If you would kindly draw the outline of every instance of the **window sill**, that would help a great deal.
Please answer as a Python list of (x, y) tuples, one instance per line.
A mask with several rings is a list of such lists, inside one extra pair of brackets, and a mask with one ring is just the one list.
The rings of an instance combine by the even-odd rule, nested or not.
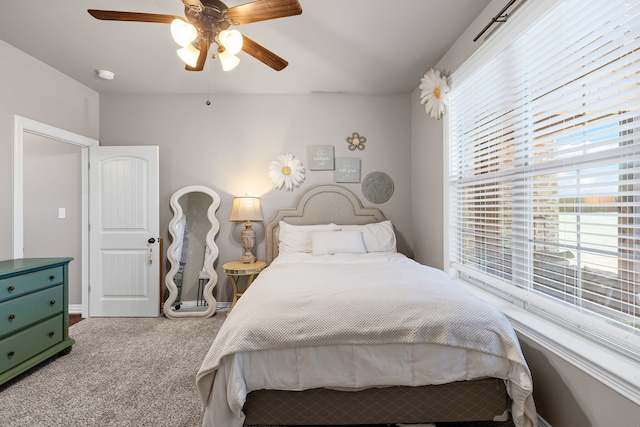
[(517, 332), (532, 340), (633, 402), (640, 405), (640, 363), (635, 360), (585, 336), (576, 333), (558, 324), (536, 315), (478, 287), (463, 281), (458, 281), (471, 292), (501, 310), (508, 318)]

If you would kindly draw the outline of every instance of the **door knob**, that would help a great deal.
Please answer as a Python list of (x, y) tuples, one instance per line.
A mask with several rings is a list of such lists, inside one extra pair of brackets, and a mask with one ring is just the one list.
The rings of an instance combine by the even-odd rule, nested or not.
[(156, 239), (155, 241), (155, 238), (151, 237), (153, 238), (149, 238), (148, 241), (148, 243), (152, 244), (155, 243)]

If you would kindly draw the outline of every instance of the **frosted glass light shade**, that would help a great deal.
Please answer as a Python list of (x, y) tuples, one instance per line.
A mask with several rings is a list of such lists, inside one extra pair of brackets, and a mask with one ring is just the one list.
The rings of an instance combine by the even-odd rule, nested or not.
[(222, 30), (218, 35), (218, 40), (225, 48), (229, 53), (234, 55), (240, 52), (242, 48), (243, 42), (243, 37), (241, 33), (237, 30)]
[(174, 40), (179, 46), (185, 47), (195, 40), (198, 34), (196, 28), (191, 24), (181, 19), (174, 19), (171, 24), (171, 33)]
[(184, 47), (177, 50), (178, 56), (188, 65), (192, 67), (196, 67), (200, 51), (193, 46), (192, 44), (188, 44), (188, 45)]
[(219, 58), (221, 62), (223, 70), (228, 71), (232, 70), (240, 63), (240, 59), (223, 48), (218, 50), (219, 54)]

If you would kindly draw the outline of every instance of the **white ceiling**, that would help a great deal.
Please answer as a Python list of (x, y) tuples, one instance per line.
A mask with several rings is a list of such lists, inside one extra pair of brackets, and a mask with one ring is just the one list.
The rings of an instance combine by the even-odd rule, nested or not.
[[(303, 11), (302, 15), (243, 25), (235, 28), (289, 62), (289, 66), (278, 73), (250, 56), (240, 52), (241, 62), (235, 70), (223, 73), (218, 60), (208, 60), (203, 72), (187, 72), (175, 52), (177, 48), (171, 37), (168, 24), (102, 21), (90, 17), (86, 9), (97, 9), (166, 14), (184, 16), (184, 8), (181, 0), (3, 0), (0, 4), (0, 38), (12, 45), (99, 92), (201, 94), (262, 93), (275, 94), (342, 93), (377, 94), (411, 93), (417, 86), (424, 72), (436, 63), (491, 0), (300, 0)], [(108, 69), (116, 74), (114, 81), (103, 81), (96, 76), (97, 69)], [(227, 0), (225, 4), (230, 7), (249, 2), (245, 0)]]

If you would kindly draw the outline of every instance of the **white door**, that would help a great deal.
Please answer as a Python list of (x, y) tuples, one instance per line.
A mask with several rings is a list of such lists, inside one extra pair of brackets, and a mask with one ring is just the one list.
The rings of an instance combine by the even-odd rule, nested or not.
[(89, 284), (89, 316), (154, 317), (159, 316), (160, 291), (159, 286), (159, 225), (158, 146), (97, 146), (89, 149), (90, 170), (89, 174), (90, 198), (90, 239), (89, 251), (90, 261)]

